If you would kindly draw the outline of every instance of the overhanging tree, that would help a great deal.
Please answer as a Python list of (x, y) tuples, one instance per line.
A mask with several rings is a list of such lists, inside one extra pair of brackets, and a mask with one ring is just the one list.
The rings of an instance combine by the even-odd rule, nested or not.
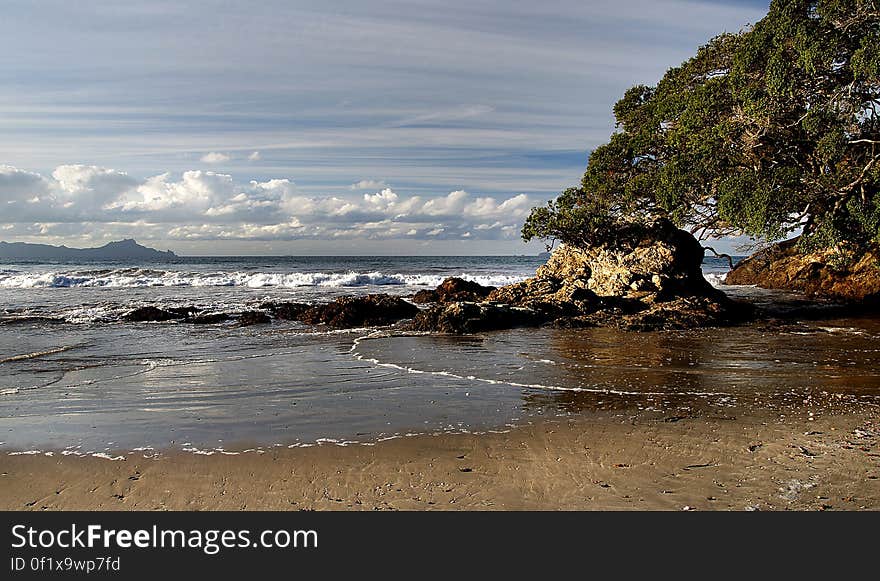
[(824, 248), (846, 243), (862, 246), (880, 239), (880, 19), (880, 0), (773, 0), (768, 15), (752, 27), (737, 34), (721, 34), (699, 49), (695, 57), (668, 71), (656, 86), (635, 86), (613, 107), (618, 129), (607, 143), (593, 150), (580, 186), (568, 189), (545, 207), (535, 208), (523, 226), (523, 239), (539, 238), (583, 246), (611, 239), (622, 225), (643, 223), (663, 215), (702, 238), (744, 234), (774, 241), (801, 229), (803, 249)]

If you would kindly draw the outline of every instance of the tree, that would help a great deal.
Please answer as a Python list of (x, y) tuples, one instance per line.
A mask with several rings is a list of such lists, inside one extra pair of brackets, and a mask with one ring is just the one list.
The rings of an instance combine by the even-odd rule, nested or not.
[(699, 49), (695, 57), (668, 71), (656, 86), (637, 86), (629, 89), (613, 108), (618, 130), (591, 154), (580, 186), (567, 190), (546, 206), (533, 209), (521, 232), (526, 241), (537, 238), (583, 246), (610, 239), (622, 224), (642, 223), (663, 216), (703, 238), (743, 234), (775, 241), (801, 229), (803, 248), (831, 247), (843, 242), (864, 245), (880, 239), (880, 0), (773, 0), (766, 16), (752, 27), (735, 34), (721, 34)]

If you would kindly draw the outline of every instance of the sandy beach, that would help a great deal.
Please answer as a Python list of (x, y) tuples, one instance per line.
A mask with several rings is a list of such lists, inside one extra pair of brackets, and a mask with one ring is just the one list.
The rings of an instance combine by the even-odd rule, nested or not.
[(862, 402), (813, 415), (801, 408), (792, 415), (729, 412), (693, 417), (670, 416), (655, 412), (598, 414), (574, 419), (538, 421), (499, 433), (428, 435), (399, 438), (369, 445), (323, 445), (305, 448), (276, 448), (234, 455), (167, 452), (146, 459), (142, 453), (129, 453), (124, 461), (59, 455), (4, 455), (0, 460), (0, 507), (7, 510), (628, 510), (880, 510), (880, 407)]

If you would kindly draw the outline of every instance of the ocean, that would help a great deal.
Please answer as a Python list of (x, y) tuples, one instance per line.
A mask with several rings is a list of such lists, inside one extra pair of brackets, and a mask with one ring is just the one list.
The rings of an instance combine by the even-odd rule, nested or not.
[[(880, 393), (879, 323), (873, 319), (820, 321), (768, 332), (759, 326), (632, 334), (610, 329), (518, 329), (468, 336), (400, 335), (381, 328), (327, 330), (284, 320), (245, 328), (231, 323), (200, 325), (173, 322), (127, 323), (120, 316), (138, 306), (197, 307), (206, 312), (232, 313), (255, 309), (267, 301), (325, 302), (338, 296), (382, 292), (404, 296), (435, 286), (450, 275), (498, 286), (529, 278), (544, 260), (534, 256), (486, 256), (482, 257), (239, 257), (183, 258), (165, 263), (33, 263), (0, 265), (0, 449), (13, 453), (59, 452), (105, 456), (172, 449), (211, 454), (328, 443), (370, 443), (411, 434), (505, 430), (519, 423), (600, 411), (624, 414), (637, 408), (675, 416), (752, 404), (784, 410), (856, 400), (875, 401)], [(719, 285), (727, 266), (724, 260), (707, 259), (703, 266), (708, 280)], [(773, 298), (767, 291), (742, 287), (722, 287), (736, 296)]]

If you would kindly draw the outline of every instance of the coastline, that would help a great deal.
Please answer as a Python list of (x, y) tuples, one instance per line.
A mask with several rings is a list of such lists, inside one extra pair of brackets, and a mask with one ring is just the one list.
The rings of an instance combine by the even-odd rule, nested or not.
[(501, 432), (410, 436), (362, 445), (341, 446), (329, 444), (303, 448), (267, 448), (264, 453), (198, 455), (174, 450), (149, 458), (134, 453), (121, 462), (92, 457), (3, 454), (0, 460), (0, 507), (5, 510), (691, 510), (880, 510), (880, 405), (863, 403), (821, 407), (814, 416), (802, 407), (789, 414), (749, 409), (735, 409), (693, 417), (672, 416), (656, 411), (611, 412), (574, 418), (539, 420)]

